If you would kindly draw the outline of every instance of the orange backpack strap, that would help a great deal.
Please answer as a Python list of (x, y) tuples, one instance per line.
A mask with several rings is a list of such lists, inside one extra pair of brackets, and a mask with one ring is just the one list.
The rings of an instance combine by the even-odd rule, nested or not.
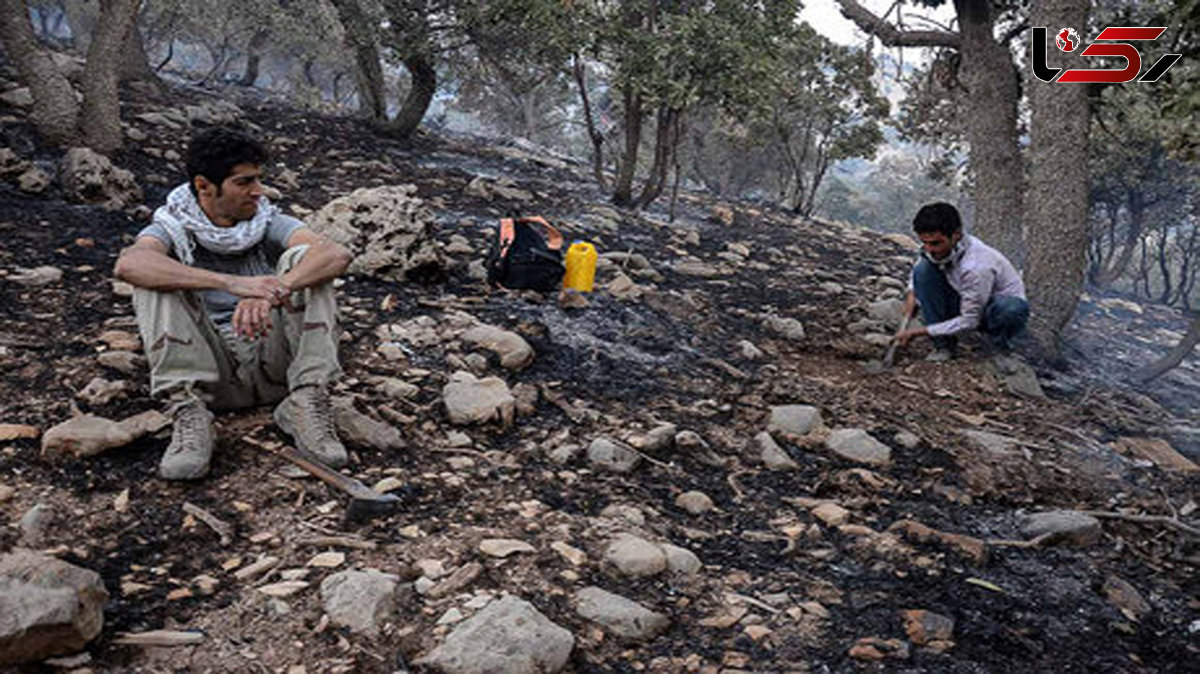
[(539, 226), (543, 229), (547, 243), (547, 247), (551, 250), (562, 250), (564, 239), (560, 231), (540, 216), (530, 216), (519, 219), (521, 221)]
[(515, 238), (515, 229), (514, 220), (510, 218), (504, 218), (500, 220), (499, 237), (500, 258), (504, 257)]

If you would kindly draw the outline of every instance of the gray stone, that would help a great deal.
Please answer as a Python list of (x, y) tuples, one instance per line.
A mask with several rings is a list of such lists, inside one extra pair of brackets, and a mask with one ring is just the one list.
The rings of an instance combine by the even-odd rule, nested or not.
[(922, 438), (908, 431), (900, 431), (895, 434), (893, 440), (899, 445), (907, 449), (915, 449), (920, 443)]
[(553, 623), (528, 602), (513, 596), (508, 596), (492, 603), (454, 629), (442, 644), (413, 664), (431, 667), (449, 674), (552, 674), (561, 670), (566, 664), (574, 647), (574, 638), (569, 631)]
[(374, 419), (358, 411), (349, 397), (339, 397), (332, 401), (335, 423), (340, 439), (361, 446), (367, 446), (386, 451), (405, 447), (405, 442), (399, 431), (391, 425)]
[(27, 550), (17, 550), (0, 558), (0, 668), (39, 661), (49, 657), (77, 652), (101, 632), (103, 625), (103, 608), (109, 596), (98, 573)]
[(644, 434), (632, 437), (629, 441), (630, 446), (646, 452), (655, 452), (667, 449), (677, 437), (677, 428), (675, 424), (669, 423), (662, 423)]
[(0, 103), (17, 108), (28, 108), (32, 106), (34, 101), (31, 91), (28, 87), (20, 87), (0, 93)]
[(14, 273), (9, 273), (8, 280), (26, 287), (39, 287), (57, 283), (63, 278), (63, 271), (53, 266), (40, 266), (31, 269), (17, 268)]
[(594, 586), (590, 586), (576, 593), (574, 601), (577, 613), (585, 619), (596, 623), (615, 636), (634, 641), (647, 640), (660, 634), (668, 628), (670, 621), (665, 615), (652, 611), (629, 599)]
[(32, 194), (39, 194), (45, 191), (50, 185), (52, 181), (52, 177), (38, 167), (31, 167), (20, 175), (17, 180), (18, 186), (22, 191)]
[(874, 438), (863, 429), (839, 429), (832, 431), (826, 441), (826, 447), (841, 457), (851, 461), (875, 466), (887, 464), (890, 460), (890, 448)]
[(603, 558), (623, 575), (634, 578), (641, 578), (653, 576), (663, 572), (668, 568), (667, 557), (662, 547), (639, 537), (623, 533), (609, 543)]
[(999, 355), (992, 358), (991, 363), (993, 369), (1010, 393), (1031, 398), (1045, 399), (1046, 397), (1036, 373), (1032, 367), (1017, 357)]
[(676, 261), (672, 266), (675, 273), (686, 276), (692, 276), (702, 278), (714, 278), (724, 276), (729, 272), (715, 266), (698, 260), (685, 259)]
[(308, 219), (308, 226), (350, 249), (356, 255), (348, 270), (353, 274), (364, 274), (390, 280), (400, 281), (445, 269), (445, 262), (440, 249), (433, 237), (434, 216), (423, 200), (416, 196), (417, 188), (411, 184), (358, 189), (349, 195), (331, 201)]
[(525, 339), (515, 333), (490, 325), (479, 325), (464, 332), (461, 336), (462, 341), (493, 351), (500, 357), (502, 367), (512, 370), (522, 369), (534, 361), (534, 351)]
[(696, 515), (702, 514), (713, 509), (714, 505), (712, 499), (705, 493), (698, 491), (688, 491), (678, 495), (675, 500), (675, 505), (685, 511), (691, 514)]
[(62, 183), (69, 198), (75, 201), (100, 205), (107, 210), (120, 210), (141, 202), (143, 198), (142, 191), (131, 172), (113, 166), (108, 158), (89, 149), (76, 147), (69, 149), (64, 156), (60, 169)]
[(516, 401), (505, 382), (497, 377), (488, 377), (480, 379), (465, 371), (457, 371), (451, 375), (450, 380), (443, 389), (443, 400), (449, 420), (454, 424), (463, 425), (483, 423), (496, 419), (507, 425), (511, 423), (515, 415)]
[(564, 465), (575, 460), (583, 449), (577, 444), (565, 444), (551, 450), (548, 455), (553, 462), (559, 465)]
[(398, 577), (373, 570), (348, 570), (329, 576), (320, 584), (320, 592), (325, 613), (335, 625), (348, 627), (351, 631), (371, 636), (377, 635), (381, 627), (396, 612), (396, 592), (398, 585)]
[(397, 400), (407, 400), (416, 396), (421, 391), (418, 386), (396, 378), (386, 377), (382, 377), (377, 380), (375, 389), (387, 397)]
[(767, 431), (772, 432), (780, 432), (797, 435), (804, 435), (819, 427), (822, 423), (819, 408), (807, 405), (784, 405), (771, 407)]
[(999, 456), (1009, 454), (1013, 452), (1017, 443), (1016, 439), (1006, 436), (985, 431), (967, 429), (960, 432), (971, 444), (978, 448)]
[(104, 405), (119, 397), (124, 396), (129, 386), (128, 382), (123, 380), (117, 381), (110, 381), (100, 377), (95, 377), (75, 396), (93, 406), (99, 406)]
[(748, 340), (742, 340), (737, 343), (741, 356), (748, 360), (758, 360), (763, 358), (764, 354), (758, 347)]
[(763, 322), (763, 327), (770, 332), (778, 336), (791, 341), (801, 341), (805, 339), (806, 334), (802, 323), (796, 319), (771, 315), (766, 318)]
[(1078, 511), (1068, 510), (1055, 510), (1028, 515), (1022, 528), (1022, 532), (1028, 539), (1050, 533), (1053, 539), (1060, 540), (1072, 545), (1083, 547), (1091, 545), (1099, 541), (1102, 531), (1100, 521), (1096, 518)]
[(624, 473), (631, 471), (640, 463), (641, 457), (626, 445), (612, 439), (602, 436), (593, 440), (588, 448), (588, 459), (593, 465), (613, 472)]
[(673, 573), (689, 575), (698, 572), (702, 567), (702, 563), (696, 555), (685, 548), (668, 543), (664, 543), (659, 545), (665, 557), (668, 569)]
[(22, 542), (26, 545), (32, 547), (42, 547), (46, 541), (46, 534), (53, 524), (55, 519), (55, 513), (52, 507), (39, 502), (29, 509), (21, 518), (19, 522), (19, 527), (22, 533)]
[(883, 323), (890, 326), (899, 325), (903, 311), (903, 301), (898, 299), (886, 299), (871, 303), (866, 308), (868, 316), (872, 319)]
[(759, 456), (764, 465), (768, 470), (777, 471), (795, 470), (799, 468), (799, 464), (794, 461), (787, 454), (775, 441), (769, 433), (761, 432), (755, 438), (755, 442), (759, 448)]
[(136, 439), (134, 434), (117, 422), (92, 415), (82, 415), (61, 423), (46, 431), (42, 438), (42, 456), (46, 458), (58, 458), (69, 455), (77, 458), (93, 456), (111, 448), (123, 446)]

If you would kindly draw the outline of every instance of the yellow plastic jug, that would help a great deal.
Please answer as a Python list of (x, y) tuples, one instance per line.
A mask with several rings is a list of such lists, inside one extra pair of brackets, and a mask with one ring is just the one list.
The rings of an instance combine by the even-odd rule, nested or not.
[(582, 292), (589, 292), (593, 291), (596, 265), (598, 256), (597, 252), (593, 244), (583, 241), (574, 241), (568, 249), (566, 256), (566, 270), (563, 281), (563, 287), (573, 289)]

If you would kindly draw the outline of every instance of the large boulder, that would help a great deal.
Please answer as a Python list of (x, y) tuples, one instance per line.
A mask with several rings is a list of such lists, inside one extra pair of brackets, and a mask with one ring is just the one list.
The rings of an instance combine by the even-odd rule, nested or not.
[(570, 632), (552, 622), (531, 604), (517, 597), (508, 596), (491, 604), (456, 628), (440, 646), (413, 663), (451, 674), (485, 674), (497, 672), (512, 674), (552, 674), (561, 670), (566, 665), (574, 646), (574, 638)]
[(351, 249), (356, 256), (348, 271), (391, 280), (399, 280), (437, 276), (444, 270), (444, 259), (432, 235), (434, 217), (422, 199), (415, 196), (417, 189), (414, 185), (395, 185), (372, 188), (362, 188), (328, 203), (308, 219), (308, 225), (316, 231)]
[(37, 661), (53, 656), (77, 652), (101, 632), (103, 624), (103, 608), (109, 596), (98, 573), (28, 550), (17, 550), (0, 558), (0, 668)]
[(121, 210), (143, 201), (143, 194), (132, 173), (114, 166), (108, 158), (89, 148), (70, 148), (63, 159), (60, 169), (62, 183), (69, 198), (84, 203), (99, 204), (107, 210)]

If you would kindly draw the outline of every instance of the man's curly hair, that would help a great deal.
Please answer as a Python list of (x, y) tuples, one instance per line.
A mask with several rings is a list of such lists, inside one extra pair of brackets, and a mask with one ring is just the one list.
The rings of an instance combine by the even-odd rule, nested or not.
[(245, 163), (261, 165), (267, 161), (269, 154), (264, 145), (244, 132), (224, 126), (214, 126), (197, 132), (190, 140), (186, 155), (186, 170), (190, 188), (195, 196), (196, 192), (194, 178), (201, 175), (216, 185), (219, 193), (223, 182), (232, 172), (233, 167)]

